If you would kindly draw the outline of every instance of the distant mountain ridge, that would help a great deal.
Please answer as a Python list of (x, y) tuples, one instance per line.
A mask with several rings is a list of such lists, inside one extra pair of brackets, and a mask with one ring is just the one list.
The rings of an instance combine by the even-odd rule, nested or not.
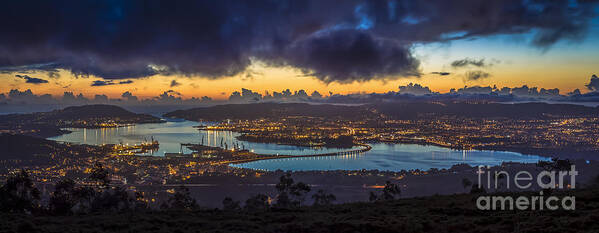
[(327, 117), (333, 118), (338, 117), (360, 118), (366, 116), (373, 116), (377, 115), (367, 108), (361, 107), (341, 105), (321, 104), (293, 103), (257, 103), (255, 104), (230, 104), (196, 108), (185, 110), (179, 110), (167, 113), (164, 117), (179, 118), (195, 121), (200, 120), (217, 121), (229, 119), (249, 120), (263, 118), (272, 118), (294, 116)]
[(44, 115), (54, 116), (58, 118), (67, 119), (92, 118), (97, 117), (135, 117), (141, 115), (129, 111), (122, 108), (118, 106), (112, 105), (86, 105), (82, 106), (73, 106), (62, 109), (44, 113)]
[(48, 112), (42, 112), (26, 114), (18, 114), (0, 115), (0, 132), (4, 132), (16, 134), (21, 134), (42, 137), (48, 137), (60, 135), (69, 131), (60, 130), (63, 128), (89, 128), (114, 127), (126, 124), (149, 123), (158, 123), (163, 122), (161, 119), (147, 114), (137, 114), (126, 110), (120, 107), (111, 105), (85, 105), (83, 106), (74, 106)]
[(139, 123), (156, 121), (157, 122), (161, 120), (159, 118), (145, 114), (137, 114), (126, 110), (120, 107), (112, 105), (85, 105), (81, 106), (73, 106), (58, 110), (47, 112), (42, 112), (26, 114), (18, 114), (0, 115), (0, 121), (12, 120), (19, 121), (26, 121), (30, 120), (42, 122), (47, 121), (70, 121), (105, 118), (109, 118), (118, 119), (124, 121), (139, 120), (144, 122), (137, 122)]
[(525, 119), (537, 118), (560, 117), (599, 117), (599, 108), (587, 107), (587, 106), (567, 104), (552, 104), (540, 103), (519, 103), (515, 104), (495, 103), (400, 103), (379, 104), (374, 106), (379, 112), (392, 118), (401, 119), (415, 119), (428, 116), (448, 116), (478, 118), (502, 118)]
[(165, 117), (180, 118), (193, 121), (202, 120), (216, 121), (228, 119), (245, 120), (294, 116), (325, 117), (340, 117), (350, 119), (360, 119), (377, 117), (382, 115), (395, 119), (415, 119), (432, 116), (447, 116), (481, 118), (513, 118), (517, 119), (528, 118), (567, 117), (599, 117), (599, 108), (588, 107), (579, 105), (563, 104), (531, 103), (506, 104), (496, 103), (457, 103), (412, 102), (408, 103), (391, 103), (348, 106), (344, 105), (295, 103), (267, 103), (245, 104), (230, 104), (173, 111), (164, 115)]

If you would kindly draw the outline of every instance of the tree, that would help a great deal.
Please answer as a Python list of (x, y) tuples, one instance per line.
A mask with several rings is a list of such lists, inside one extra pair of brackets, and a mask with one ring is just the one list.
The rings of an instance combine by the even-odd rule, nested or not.
[(280, 192), (278, 196), (276, 198), (277, 202), (274, 205), (274, 207), (279, 208), (290, 208), (298, 204), (298, 203), (293, 201), (289, 196), (288, 192)]
[(111, 187), (110, 184), (109, 172), (104, 167), (101, 163), (97, 162), (94, 165), (90, 174), (89, 179), (96, 182), (98, 189), (91, 187), (83, 187), (77, 190), (77, 194), (80, 198), (81, 205), (79, 206), (82, 211), (98, 212), (99, 211), (117, 211), (130, 208), (136, 206), (136, 199), (130, 196), (126, 189), (123, 187)]
[(222, 203), (223, 205), (223, 210), (228, 211), (233, 211), (240, 210), (240, 203), (239, 201), (235, 201), (231, 198), (226, 196)]
[(283, 192), (286, 191), (293, 185), (294, 181), (291, 177), (291, 173), (287, 172), (286, 174), (280, 177), (279, 181), (280, 182), (276, 184), (276, 188), (279, 192)]
[(268, 196), (267, 196), (263, 194), (258, 194), (254, 196), (253, 196), (246, 200), (245, 206), (244, 208), (249, 211), (265, 211), (269, 209), (270, 205)]
[(312, 199), (314, 199), (314, 205), (319, 206), (323, 206), (332, 204), (332, 202), (336, 201), (336, 196), (325, 191), (321, 189), (316, 193), (312, 195)]
[(129, 194), (124, 187), (113, 187), (115, 188), (100, 190), (93, 198), (91, 208), (91, 212), (108, 211), (118, 211), (131, 208), (134, 202), (133, 198), (130, 197)]
[(390, 182), (391, 181), (386, 181), (385, 187), (383, 188), (383, 192), (382, 196), (383, 200), (393, 200), (402, 193), (398, 185)]
[(74, 207), (77, 213), (78, 212), (91, 212), (92, 210), (92, 206), (96, 197), (99, 193), (93, 188), (84, 186), (85, 187), (80, 187), (73, 190), (73, 196), (77, 201)]
[(55, 186), (55, 191), (50, 195), (49, 209), (55, 214), (69, 214), (73, 212), (80, 213), (100, 212), (111, 211), (119, 211), (133, 208), (138, 209), (147, 208), (147, 204), (143, 199), (143, 195), (137, 191), (133, 197), (124, 187), (109, 186), (109, 174), (100, 163), (96, 163), (93, 168), (89, 179), (97, 182), (98, 186), (77, 186), (73, 180), (69, 179), (65, 179), (58, 182)]
[(55, 190), (51, 195), (49, 205), (51, 213), (62, 215), (60, 214), (67, 214), (71, 213), (71, 209), (76, 205), (78, 197), (76, 196), (75, 187), (75, 182), (70, 179), (65, 179), (56, 183)]
[(291, 186), (289, 190), (290, 194), (296, 197), (296, 198), (300, 203), (303, 202), (305, 195), (311, 191), (311, 187), (308, 185), (302, 182), (298, 182)]
[(371, 191), (369, 195), (369, 200), (372, 202), (382, 200), (384, 201), (393, 200), (401, 194), (401, 191), (398, 185), (389, 181), (386, 181), (386, 183), (383, 189), (381, 194), (379, 195)]
[(197, 206), (196, 200), (192, 197), (190, 192), (188, 188), (182, 185), (181, 186), (175, 189), (175, 191), (174, 195), (169, 198), (167, 202), (167, 204), (168, 208), (175, 209), (179, 209), (190, 210), (196, 208)]
[(34, 185), (28, 174), (25, 170), (21, 169), (18, 173), (8, 177), (6, 182), (0, 189), (0, 210), (7, 212), (32, 212), (39, 209), (40, 192)]
[(276, 188), (279, 192), (277, 199), (276, 207), (281, 208), (288, 208), (301, 206), (301, 204), (305, 198), (305, 195), (311, 191), (311, 187), (308, 185), (302, 182), (295, 183), (291, 176), (289, 172), (284, 175), (280, 177), (280, 181), (276, 186)]

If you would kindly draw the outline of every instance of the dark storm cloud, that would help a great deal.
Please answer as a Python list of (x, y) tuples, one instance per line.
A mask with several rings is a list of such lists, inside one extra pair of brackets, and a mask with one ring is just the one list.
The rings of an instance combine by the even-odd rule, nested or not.
[(48, 81), (43, 79), (32, 77), (31, 77), (27, 75), (15, 75), (15, 77), (21, 78), (27, 81), (26, 82), (26, 83), (35, 84), (39, 84), (48, 83)]
[[(60, 66), (56, 64), (52, 63), (44, 64), (34, 64), (19, 66), (11, 66), (7, 59), (6, 58), (4, 62), (0, 59), (0, 73), (16, 73), (14, 72), (23, 73), (28, 73), (37, 71), (46, 72), (47, 72), (49, 77), (58, 77), (59, 75), (58, 74)], [(0, 54), (2, 54), (1, 51)], [(2, 46), (1, 44), (0, 47)]]
[(163, 95), (166, 95), (171, 94), (181, 96), (182, 94), (176, 91), (172, 90), (168, 90), (164, 92), (163, 91)]
[(599, 92), (599, 77), (597, 77), (594, 73), (591, 78), (589, 83), (585, 85), (589, 90), (597, 92), (598, 90)]
[(456, 68), (469, 66), (470, 65), (478, 67), (482, 67), (489, 66), (489, 64), (485, 63), (485, 60), (483, 59), (478, 60), (469, 58), (464, 58), (466, 59), (456, 60), (451, 63), (452, 68), (453, 67)]
[(465, 73), (467, 80), (473, 80), (473, 81), (490, 77), (491, 76), (489, 73), (482, 71), (469, 71)]
[(177, 80), (172, 80), (170, 84), (170, 87), (174, 87), (179, 86), (182, 84), (176, 81)]
[(115, 84), (109, 81), (107, 81), (97, 80), (92, 82), (91, 86), (102, 86), (113, 85)]
[(91, 86), (102, 86), (115, 85), (126, 84), (130, 84), (134, 82), (131, 80), (127, 80), (123, 81), (115, 82), (111, 80), (97, 80), (92, 82)]
[(65, 69), (79, 76), (92, 75), (106, 79), (137, 78), (160, 74), (198, 75), (209, 78), (218, 78), (243, 73), (254, 59), (276, 66), (293, 66), (326, 82), (346, 82), (396, 78), (402, 76), (420, 76), (419, 61), (411, 55), (412, 44), (450, 41), (463, 38), (476, 38), (490, 35), (531, 33), (531, 45), (547, 48), (559, 40), (575, 41), (584, 37), (591, 18), (595, 16), (596, 1), (575, 2), (567, 0), (543, 1), (524, 0), (390, 1), (326, 0), (286, 1), (168, 1), (146, 0), (118, 1), (51, 1), (22, 0), (0, 2), (0, 72), (17, 72), (31, 70), (43, 71)]
[(372, 78), (379, 78), (383, 79), (388, 75), (411, 76), (419, 76), (419, 61), (414, 58), (406, 46), (391, 40), (378, 39), (367, 33), (351, 30), (342, 30), (340, 31), (328, 32), (323, 35), (316, 35), (296, 42), (287, 52), (287, 63), (292, 66), (299, 67), (304, 70), (304, 72), (315, 76), (327, 83), (333, 82), (348, 83), (355, 81), (367, 81)]

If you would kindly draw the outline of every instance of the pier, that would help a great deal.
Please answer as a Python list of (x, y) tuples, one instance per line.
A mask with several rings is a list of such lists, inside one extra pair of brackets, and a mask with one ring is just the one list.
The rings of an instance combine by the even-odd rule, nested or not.
[(261, 157), (244, 159), (240, 160), (230, 161), (226, 161), (215, 163), (216, 164), (236, 164), (256, 161), (261, 160), (275, 159), (290, 158), (316, 157), (335, 156), (354, 155), (366, 152), (372, 149), (371, 145), (365, 144), (358, 144), (361, 148), (344, 151), (329, 153), (316, 154), (302, 155), (273, 155), (255, 154)]

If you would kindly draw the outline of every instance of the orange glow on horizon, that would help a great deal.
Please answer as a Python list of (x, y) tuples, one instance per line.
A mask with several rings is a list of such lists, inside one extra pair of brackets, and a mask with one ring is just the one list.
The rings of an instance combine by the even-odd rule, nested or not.
[[(591, 74), (586, 73), (584, 68), (590, 64), (572, 65), (567, 69), (541, 64), (518, 65), (510, 64), (499, 65), (491, 69), (492, 76), (483, 80), (471, 81), (465, 79), (463, 70), (448, 70), (453, 74), (446, 76), (439, 76), (430, 72), (444, 70), (442, 66), (426, 65), (433, 68), (429, 70), (423, 69), (421, 77), (397, 77), (382, 81), (376, 80), (365, 82), (356, 82), (347, 84), (335, 83), (326, 84), (316, 78), (303, 75), (300, 71), (290, 68), (269, 67), (258, 65), (254, 65), (246, 72), (233, 77), (227, 77), (216, 79), (209, 79), (200, 77), (174, 76), (165, 76), (159, 75), (145, 78), (133, 79), (131, 84), (120, 84), (92, 87), (91, 83), (102, 78), (92, 77), (75, 77), (70, 72), (62, 70), (58, 78), (49, 77), (44, 73), (33, 73), (27, 75), (46, 79), (50, 83), (40, 84), (29, 84), (11, 74), (0, 74), (0, 78), (6, 80), (0, 86), (0, 93), (6, 93), (13, 89), (25, 90), (30, 89), (37, 95), (50, 94), (55, 97), (62, 96), (64, 92), (82, 93), (86, 98), (92, 98), (98, 94), (104, 94), (111, 98), (120, 98), (123, 92), (128, 91), (142, 99), (153, 98), (168, 90), (173, 90), (181, 94), (182, 99), (207, 96), (219, 101), (227, 99), (231, 93), (245, 88), (264, 95), (267, 90), (270, 94), (275, 91), (280, 92), (289, 88), (292, 92), (302, 89), (311, 94), (314, 90), (327, 97), (330, 91), (335, 94), (366, 93), (382, 93), (398, 90), (398, 86), (416, 83), (429, 87), (434, 92), (447, 93), (453, 88), (457, 89), (466, 86), (477, 86), (518, 87), (524, 85), (541, 88), (559, 88), (562, 95), (575, 89), (580, 89), (583, 93), (587, 91), (584, 86), (588, 81)], [(177, 85), (171, 86), (172, 80), (176, 80)], [(124, 80), (114, 80), (115, 84)]]

